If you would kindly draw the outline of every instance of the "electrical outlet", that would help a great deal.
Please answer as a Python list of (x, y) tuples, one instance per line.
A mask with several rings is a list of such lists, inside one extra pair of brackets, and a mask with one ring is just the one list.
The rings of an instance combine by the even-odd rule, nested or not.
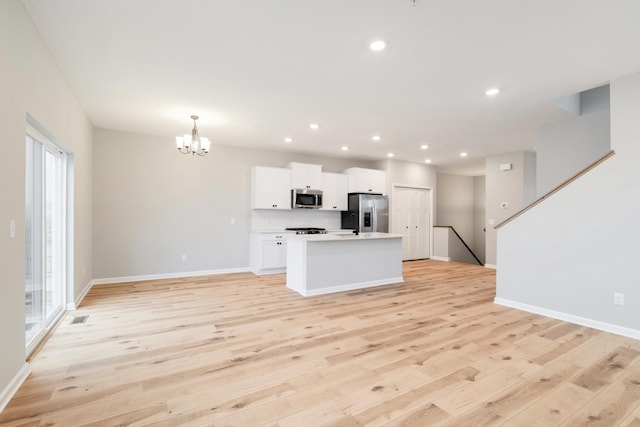
[(622, 293), (614, 293), (613, 296), (613, 301), (615, 305), (624, 305), (624, 294)]
[(185, 254), (184, 253), (181, 257), (181, 259), (182, 263), (186, 263), (187, 261), (187, 255)]

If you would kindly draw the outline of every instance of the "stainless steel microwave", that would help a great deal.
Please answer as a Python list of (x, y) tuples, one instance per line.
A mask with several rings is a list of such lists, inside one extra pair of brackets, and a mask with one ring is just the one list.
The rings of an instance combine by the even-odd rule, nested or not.
[(297, 208), (318, 209), (322, 208), (322, 202), (323, 194), (322, 190), (302, 189), (292, 189), (291, 192), (292, 205), (291, 203), (292, 208)]

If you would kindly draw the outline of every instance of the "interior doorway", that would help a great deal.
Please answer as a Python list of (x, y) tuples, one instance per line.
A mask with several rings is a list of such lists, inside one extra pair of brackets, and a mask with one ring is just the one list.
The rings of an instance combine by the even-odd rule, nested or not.
[(431, 258), (431, 216), (432, 202), (431, 189), (394, 185), (392, 192), (392, 233), (403, 235), (403, 260), (410, 260)]

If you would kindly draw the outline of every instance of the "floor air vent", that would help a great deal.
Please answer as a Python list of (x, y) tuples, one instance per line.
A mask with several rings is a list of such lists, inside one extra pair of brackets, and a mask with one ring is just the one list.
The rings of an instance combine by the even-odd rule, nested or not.
[(81, 324), (85, 323), (89, 316), (88, 315), (84, 315), (82, 316), (78, 316), (74, 317), (71, 323), (72, 324)]

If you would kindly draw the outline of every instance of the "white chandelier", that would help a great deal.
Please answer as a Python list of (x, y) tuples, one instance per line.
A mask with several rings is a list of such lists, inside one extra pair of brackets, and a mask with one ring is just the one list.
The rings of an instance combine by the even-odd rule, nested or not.
[(176, 137), (176, 145), (179, 152), (183, 154), (189, 154), (203, 156), (209, 152), (211, 142), (207, 138), (199, 136), (196, 121), (200, 118), (196, 115), (192, 115), (191, 118), (194, 122), (194, 126), (191, 135), (180, 136)]

